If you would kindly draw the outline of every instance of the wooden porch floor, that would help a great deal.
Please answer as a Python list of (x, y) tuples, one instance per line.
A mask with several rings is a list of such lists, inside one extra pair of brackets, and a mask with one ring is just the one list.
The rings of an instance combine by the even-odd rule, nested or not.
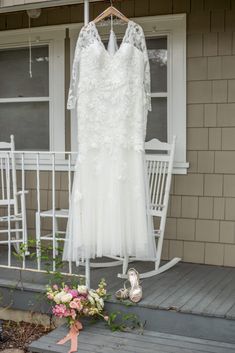
[[(184, 313), (197, 314), (203, 316), (209, 316), (230, 319), (235, 319), (235, 268), (213, 266), (185, 263), (180, 263), (171, 269), (154, 277), (142, 280), (143, 294), (143, 300), (136, 306), (153, 309), (159, 309)], [(118, 302), (115, 298), (114, 294), (119, 288), (123, 287), (124, 280), (118, 278), (117, 274), (121, 272), (121, 267), (114, 267), (110, 268), (95, 268), (91, 269), (91, 287), (95, 287), (101, 278), (105, 278), (108, 285), (108, 292), (112, 295), (110, 300), (113, 304)], [(30, 282), (42, 289), (43, 291), (49, 278), (39, 274), (31, 273), (23, 275), (19, 271), (3, 270), (0, 267), (0, 287), (1, 285), (1, 279), (5, 283), (8, 281), (20, 286), (19, 281), (25, 282), (24, 285), (30, 286)], [(129, 265), (139, 271), (144, 272), (152, 269), (152, 263), (137, 262)], [(0, 248), (0, 265), (7, 263), (7, 253)], [(76, 273), (84, 274), (84, 267), (80, 266), (79, 268), (75, 268)], [(32, 268), (36, 266), (35, 261), (29, 260)], [(13, 265), (17, 265), (17, 260), (13, 260)]]
[[(163, 273), (151, 278), (142, 280), (143, 294), (143, 300), (137, 305), (155, 309), (160, 309), (201, 315), (206, 316), (211, 316), (223, 318), (235, 319), (235, 268), (212, 266), (184, 263), (179, 263), (173, 268)], [(118, 279), (116, 275), (121, 270), (118, 268), (110, 268), (106, 269), (93, 269), (91, 275), (92, 285), (96, 285), (98, 279), (104, 276), (108, 284), (108, 289), (112, 294), (123, 285), (123, 280)], [(131, 266), (141, 271), (146, 271), (152, 267), (145, 263), (133, 263)], [(114, 297), (110, 300), (116, 301)]]
[[(145, 331), (141, 334), (118, 332), (112, 332), (105, 328), (101, 325), (97, 324), (89, 327), (86, 326), (79, 336), (78, 352), (85, 353), (110, 353), (114, 352), (121, 353), (235, 353), (235, 345), (226, 343), (209, 340), (198, 339), (155, 332), (151, 331)], [(30, 352), (35, 353), (67, 353), (69, 349), (69, 343), (62, 346), (55, 344), (69, 332), (66, 327), (62, 326), (49, 334), (32, 343), (30, 346)]]

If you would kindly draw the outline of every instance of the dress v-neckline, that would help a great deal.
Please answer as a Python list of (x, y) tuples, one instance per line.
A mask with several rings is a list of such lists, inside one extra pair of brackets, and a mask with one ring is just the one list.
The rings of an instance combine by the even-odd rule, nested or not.
[(103, 49), (110, 58), (114, 58), (119, 52), (124, 43), (124, 41), (126, 37), (130, 27), (134, 22), (130, 20), (129, 20), (127, 24), (127, 26), (124, 35), (118, 48), (114, 54), (112, 55), (109, 53), (104, 44), (102, 40), (96, 25), (94, 21), (90, 21), (90, 24), (92, 24), (95, 30), (98, 40), (102, 46)]

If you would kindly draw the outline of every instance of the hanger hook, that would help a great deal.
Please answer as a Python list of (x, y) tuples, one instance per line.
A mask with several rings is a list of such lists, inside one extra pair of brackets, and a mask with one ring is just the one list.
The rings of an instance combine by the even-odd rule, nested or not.
[(113, 0), (110, 0), (110, 6), (113, 6)]

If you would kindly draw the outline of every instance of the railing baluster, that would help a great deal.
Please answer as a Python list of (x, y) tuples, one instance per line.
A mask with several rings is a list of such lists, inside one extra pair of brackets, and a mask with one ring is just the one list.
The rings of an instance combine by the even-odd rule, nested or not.
[(26, 213), (25, 200), (25, 179), (24, 160), (24, 153), (22, 153), (21, 158), (21, 189), (22, 193), (21, 198), (21, 212), (23, 220), (22, 221), (22, 235), (24, 247), (23, 256), (23, 269), (25, 269), (25, 256), (28, 251), (28, 246), (26, 236), (27, 229), (26, 218), (25, 211)]
[(5, 187), (4, 174), (3, 159), (1, 156), (1, 178), (2, 194), (2, 198), (5, 199)]
[(41, 233), (40, 214), (41, 210), (40, 201), (40, 166), (39, 153), (37, 153), (36, 158), (36, 169), (37, 189), (37, 203), (36, 222), (36, 243), (37, 263), (37, 267), (40, 272), (41, 269), (41, 238), (40, 240)]
[[(69, 204), (69, 208), (70, 210), (71, 202), (71, 154), (69, 154), (68, 161), (68, 188)], [(72, 240), (71, 238), (69, 226), (69, 222), (68, 224), (68, 228), (69, 244), (69, 254), (71, 251), (71, 245), (72, 247), (71, 240)], [(73, 261), (69, 260), (69, 274), (72, 274), (72, 262)]]
[(8, 214), (7, 218), (8, 228), (8, 265), (10, 268), (11, 264), (11, 222), (10, 218), (11, 214), (10, 195), (10, 163), (9, 152), (7, 152), (6, 169), (6, 183), (7, 191), (6, 189), (7, 197), (7, 210)]
[(55, 233), (56, 229), (55, 210), (55, 155), (53, 152), (52, 157), (52, 229), (53, 247), (53, 271), (57, 270), (56, 269), (56, 263), (55, 259), (56, 255), (56, 235)]

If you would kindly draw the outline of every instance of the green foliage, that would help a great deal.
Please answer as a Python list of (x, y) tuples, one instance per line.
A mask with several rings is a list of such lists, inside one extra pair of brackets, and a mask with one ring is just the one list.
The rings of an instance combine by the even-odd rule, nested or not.
[(116, 311), (109, 314), (109, 318), (107, 322), (108, 327), (113, 331), (128, 331), (132, 330), (137, 329), (142, 333), (145, 325), (141, 322), (136, 314), (130, 313), (124, 313), (120, 311)]

